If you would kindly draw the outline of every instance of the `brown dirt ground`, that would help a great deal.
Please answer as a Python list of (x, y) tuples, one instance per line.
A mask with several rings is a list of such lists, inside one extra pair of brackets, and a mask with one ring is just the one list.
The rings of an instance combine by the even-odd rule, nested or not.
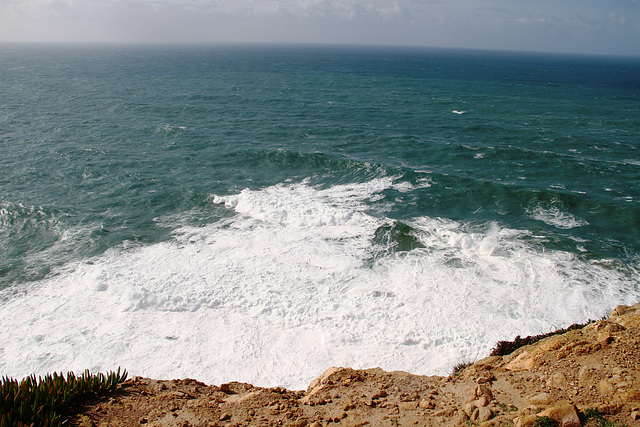
[(292, 391), (281, 388), (262, 388), (235, 382), (219, 385), (207, 385), (192, 379), (172, 380), (155, 380), (137, 377), (124, 382), (117, 391), (76, 402), (67, 415), (71, 426), (89, 427), (126, 426), (342, 426), (396, 426), (400, 425), (435, 426), (531, 426), (541, 413), (554, 419), (562, 426), (597, 426), (593, 420), (585, 424), (579, 417), (588, 409), (597, 409), (616, 426), (640, 427), (640, 303), (631, 307), (619, 306), (606, 319), (577, 330), (546, 338), (534, 344), (520, 348), (510, 355), (488, 357), (449, 377), (412, 375), (404, 372), (386, 372), (380, 369), (356, 370), (348, 368), (330, 368), (305, 391)]

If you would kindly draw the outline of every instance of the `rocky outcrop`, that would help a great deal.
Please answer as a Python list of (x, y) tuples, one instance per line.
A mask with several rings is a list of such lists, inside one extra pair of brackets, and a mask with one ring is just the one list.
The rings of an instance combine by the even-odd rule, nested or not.
[(580, 329), (549, 337), (518, 349), (509, 355), (488, 357), (449, 377), (412, 375), (404, 372), (386, 372), (380, 369), (356, 370), (348, 368), (330, 368), (311, 384), (306, 391), (292, 391), (279, 388), (257, 388), (248, 384), (236, 383), (209, 386), (193, 380), (161, 381), (139, 378), (127, 381), (117, 393), (81, 403), (74, 407), (70, 416), (71, 425), (82, 426), (265, 426), (323, 426), (330, 425), (353, 426), (413, 425), (430, 426), (533, 426), (540, 417), (547, 417), (564, 427), (582, 426), (581, 414), (595, 409), (611, 422), (640, 427), (640, 305), (617, 307), (608, 318)]

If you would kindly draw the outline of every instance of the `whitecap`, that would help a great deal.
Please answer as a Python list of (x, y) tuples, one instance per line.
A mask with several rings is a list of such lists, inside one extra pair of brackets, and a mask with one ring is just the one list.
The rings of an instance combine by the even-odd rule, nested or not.
[(421, 178), (417, 180), (417, 188), (428, 188), (435, 184), (435, 183), (432, 178), (428, 177), (429, 178)]
[(542, 203), (531, 206), (527, 209), (527, 214), (532, 218), (561, 229), (570, 229), (590, 225), (587, 221), (568, 212), (560, 205), (557, 203), (546, 204)]
[(393, 188), (400, 192), (405, 193), (409, 192), (415, 189), (415, 186), (409, 182), (405, 181), (402, 181), (393, 185)]

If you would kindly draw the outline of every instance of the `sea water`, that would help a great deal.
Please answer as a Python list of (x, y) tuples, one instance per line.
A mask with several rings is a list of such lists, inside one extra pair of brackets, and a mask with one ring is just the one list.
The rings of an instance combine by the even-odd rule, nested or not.
[(235, 380), (261, 385), (303, 388), (329, 366), (374, 367), (423, 374), (447, 374), (455, 363), (484, 358), (497, 341), (549, 331), (605, 315), (617, 305), (640, 301), (640, 59), (428, 49), (296, 46), (174, 46), (0, 45), (0, 374), (14, 377), (58, 371), (109, 371), (121, 366), (132, 374), (160, 378), (192, 377), (212, 384)]

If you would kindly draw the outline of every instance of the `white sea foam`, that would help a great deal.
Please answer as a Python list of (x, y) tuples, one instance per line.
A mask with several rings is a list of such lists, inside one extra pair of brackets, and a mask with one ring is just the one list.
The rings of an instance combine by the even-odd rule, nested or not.
[(406, 181), (402, 181), (395, 184), (394, 184), (393, 188), (397, 190), (398, 191), (405, 193), (415, 190), (415, 186), (412, 184)]
[(375, 231), (391, 220), (369, 214), (365, 202), (395, 185), (392, 179), (380, 179), (365, 183), (317, 189), (305, 183), (242, 191), (235, 195), (213, 197), (236, 215), (205, 227), (181, 227), (172, 241), (141, 247), (114, 249), (88, 262), (68, 266), (16, 296), (5, 293), (0, 300), (0, 373), (16, 377), (59, 370), (110, 370), (122, 365), (132, 374), (161, 378), (193, 377), (214, 384), (232, 380), (302, 388), (329, 366), (375, 367), (425, 374), (446, 374), (455, 362), (484, 357), (497, 340), (536, 333), (603, 315), (616, 304), (638, 301), (638, 273), (623, 272), (608, 265), (583, 262), (564, 252), (538, 252), (524, 244), (523, 233), (491, 224), (481, 230), (468, 230), (461, 223), (437, 218), (416, 218), (409, 223), (423, 248), (372, 259)]
[(575, 216), (567, 212), (557, 203), (552, 203), (550, 204), (538, 204), (528, 208), (527, 213), (532, 218), (561, 229), (569, 229), (589, 225), (587, 221), (581, 218)]
[(418, 188), (427, 188), (431, 187), (434, 183), (432, 179), (430, 178), (419, 178), (417, 184)]
[(157, 126), (157, 127), (155, 131), (157, 133), (172, 134), (177, 132), (186, 130), (186, 126), (174, 125), (164, 124)]

